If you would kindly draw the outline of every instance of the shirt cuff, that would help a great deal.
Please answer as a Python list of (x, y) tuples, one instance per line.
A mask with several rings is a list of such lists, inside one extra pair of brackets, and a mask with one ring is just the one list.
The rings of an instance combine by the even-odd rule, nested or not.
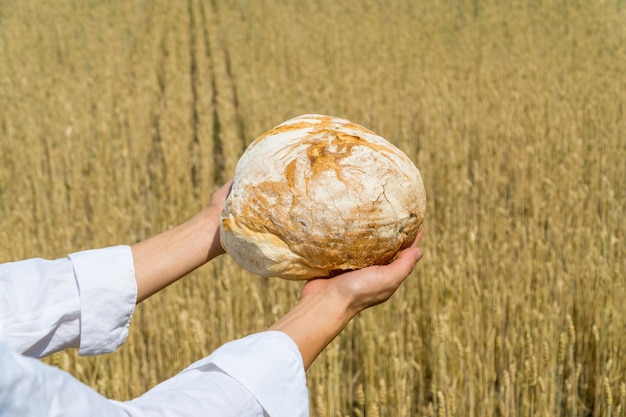
[(302, 357), (297, 346), (293, 340), (283, 332), (277, 331), (265, 331), (225, 344), (210, 355), (211, 362), (242, 384), (256, 399), (269, 415), (273, 417), (280, 417), (309, 416), (309, 403), (305, 372)]
[(136, 303), (137, 291), (132, 254), (130, 246), (115, 246), (109, 248), (90, 250), (79, 252), (69, 255), (73, 265), (74, 271), (80, 294), (80, 336), (79, 355), (93, 355), (113, 352), (126, 340), (130, 323)]

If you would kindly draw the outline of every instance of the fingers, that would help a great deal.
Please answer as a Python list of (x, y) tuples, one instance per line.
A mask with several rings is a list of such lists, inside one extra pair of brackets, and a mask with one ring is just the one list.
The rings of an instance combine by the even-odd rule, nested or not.
[(229, 194), (233, 184), (233, 178), (230, 178), (225, 184), (220, 187), (216, 193), (217, 194), (223, 195), (226, 196)]
[(412, 247), (417, 248), (425, 232), (425, 228), (422, 226), (415, 239), (412, 243), (410, 247)]
[(379, 304), (384, 302), (390, 298), (406, 279), (423, 255), (422, 250), (416, 247), (410, 247), (400, 252), (398, 256), (392, 263), (382, 266), (375, 266), (352, 272), (353, 276), (361, 275), (352, 283), (360, 285), (353, 287), (359, 290), (352, 294), (354, 299), (352, 303), (357, 313), (365, 309)]
[(424, 227), (418, 233), (414, 241), (411, 246), (401, 251), (393, 262), (387, 265), (381, 267), (380, 273), (384, 275), (387, 280), (394, 283), (397, 288), (408, 276), (412, 271), (417, 263), (423, 256), (423, 251), (418, 246), (424, 234)]
[(232, 186), (232, 184), (234, 180), (234, 178), (230, 178), (223, 186), (223, 188), (225, 188), (230, 189)]
[(394, 266), (394, 268), (398, 268), (398, 272), (401, 273), (406, 272), (406, 275), (411, 274), (410, 273), (415, 265), (423, 256), (423, 252), (418, 246), (425, 232), (425, 228), (423, 226), (418, 233), (415, 239), (409, 247), (405, 249), (400, 252), (395, 260), (387, 266)]
[(224, 203), (230, 193), (233, 182), (232, 178), (228, 181), (217, 190), (213, 194), (209, 202), (209, 206), (213, 205), (220, 208), (223, 208)]
[(383, 268), (388, 269), (384, 272), (389, 276), (397, 279), (399, 278), (403, 280), (411, 273), (416, 264), (423, 256), (423, 251), (419, 248), (412, 245), (412, 246), (401, 251), (396, 259), (390, 264), (383, 267)]
[(419, 232), (415, 245), (401, 251), (392, 263), (385, 265), (378, 265), (352, 271), (330, 278), (309, 280), (303, 288), (301, 299), (314, 294), (329, 290), (338, 295), (340, 299), (346, 300), (350, 310), (354, 315), (365, 309), (384, 302), (391, 297), (412, 271), (417, 262), (423, 257), (423, 251), (416, 246), (424, 232)]

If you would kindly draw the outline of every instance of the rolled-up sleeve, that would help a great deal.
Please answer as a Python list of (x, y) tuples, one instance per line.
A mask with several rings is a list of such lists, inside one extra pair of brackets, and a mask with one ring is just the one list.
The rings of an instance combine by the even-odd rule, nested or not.
[(309, 415), (309, 406), (305, 372), (301, 355), (294, 341), (285, 334), (277, 331), (266, 331), (227, 343), (205, 358), (193, 364), (177, 375), (155, 387), (142, 396), (127, 403), (128, 413), (134, 415), (140, 410), (147, 415), (172, 415), (192, 417), (209, 415), (236, 416), (304, 417)]
[(209, 357), (214, 364), (243, 385), (257, 400), (271, 416), (308, 416), (308, 391), (306, 387), (306, 380), (302, 357), (295, 342), (284, 333), (277, 331), (267, 331), (225, 345), (216, 351)]
[(116, 246), (108, 248), (79, 252), (57, 260), (32, 259), (0, 265), (0, 325), (3, 329), (2, 339), (14, 350), (27, 356), (42, 357), (67, 348), (79, 348), (80, 355), (88, 355), (112, 352), (124, 342), (128, 334), (128, 328), (134, 310), (137, 291), (131, 250), (129, 246)]
[(78, 252), (68, 256), (73, 266), (80, 297), (80, 334), (79, 355), (92, 355), (113, 352), (126, 340), (137, 297), (137, 290), (131, 250), (129, 246), (117, 246), (104, 249), (100, 249)]

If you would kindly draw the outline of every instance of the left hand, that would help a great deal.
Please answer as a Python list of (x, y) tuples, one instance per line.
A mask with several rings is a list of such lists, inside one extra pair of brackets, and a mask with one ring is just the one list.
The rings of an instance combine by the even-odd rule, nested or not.
[(216, 256), (226, 253), (225, 252), (221, 245), (219, 230), (219, 221), (227, 198), (231, 190), (233, 182), (232, 178), (214, 192), (204, 211), (207, 215), (211, 222), (215, 222), (217, 224), (217, 228), (215, 228), (212, 243), (209, 252)]
[(226, 200), (231, 190), (233, 182), (232, 178), (229, 180), (216, 191), (215, 191), (210, 200), (207, 206), (209, 208), (214, 208), (220, 212), (222, 211)]

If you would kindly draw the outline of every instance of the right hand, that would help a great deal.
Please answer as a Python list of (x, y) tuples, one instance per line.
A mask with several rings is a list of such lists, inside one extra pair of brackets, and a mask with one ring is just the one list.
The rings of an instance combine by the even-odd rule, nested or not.
[(321, 278), (308, 281), (303, 288), (301, 298), (305, 298), (320, 293), (328, 293), (339, 297), (345, 301), (349, 312), (352, 317), (370, 307), (383, 303), (390, 298), (409, 275), (418, 261), (422, 258), (423, 252), (418, 246), (424, 233), (424, 228), (418, 234), (411, 246), (401, 251), (393, 262), (387, 265), (373, 266), (341, 274), (332, 278)]

